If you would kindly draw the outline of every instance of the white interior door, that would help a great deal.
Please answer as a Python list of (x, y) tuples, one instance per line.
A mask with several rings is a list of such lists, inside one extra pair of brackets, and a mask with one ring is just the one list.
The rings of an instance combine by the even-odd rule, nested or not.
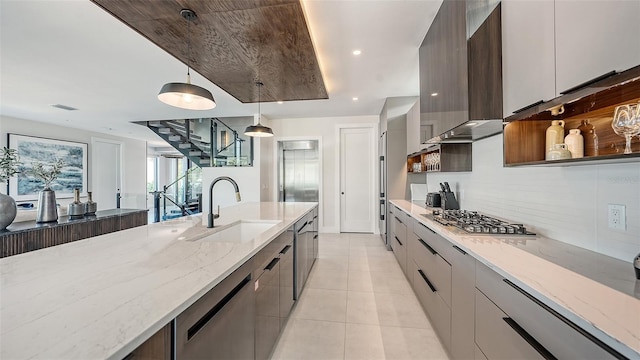
[(374, 186), (374, 170), (373, 165), (374, 153), (374, 139), (373, 128), (368, 127), (364, 128), (340, 128), (340, 232), (372, 232), (374, 221), (373, 201), (375, 197)]
[(92, 183), (93, 199), (97, 204), (99, 210), (116, 209), (116, 194), (121, 187), (122, 165), (121, 157), (122, 149), (122, 143), (108, 140), (94, 138), (92, 141)]

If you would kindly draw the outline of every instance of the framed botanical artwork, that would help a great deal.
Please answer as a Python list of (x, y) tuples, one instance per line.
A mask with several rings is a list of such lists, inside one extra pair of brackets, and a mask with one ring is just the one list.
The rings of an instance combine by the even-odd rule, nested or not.
[(9, 148), (17, 150), (23, 170), (9, 181), (9, 193), (16, 201), (37, 200), (39, 191), (43, 190), (43, 182), (28, 174), (28, 170), (37, 162), (45, 164), (51, 164), (60, 159), (65, 163), (61, 173), (51, 185), (51, 189), (55, 191), (57, 198), (72, 198), (75, 188), (80, 188), (81, 193), (86, 193), (88, 179), (87, 162), (88, 156), (86, 143), (82, 143), (14, 134), (8, 134)]

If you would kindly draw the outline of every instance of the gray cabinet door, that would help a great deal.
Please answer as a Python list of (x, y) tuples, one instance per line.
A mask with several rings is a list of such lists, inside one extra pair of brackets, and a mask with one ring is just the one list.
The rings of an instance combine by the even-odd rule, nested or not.
[(294, 246), (295, 252), (294, 256), (295, 262), (295, 282), (296, 290), (295, 288), (296, 299), (299, 299), (303, 288), (306, 282), (308, 273), (308, 245), (307, 236), (308, 226), (307, 217), (305, 216), (295, 224), (295, 233)]
[[(294, 259), (293, 240), (283, 247), (280, 253), (280, 323), (282, 327), (287, 320), (294, 304)], [(287, 232), (293, 233), (293, 229)]]
[(280, 329), (280, 308), (279, 304), (280, 290), (280, 257), (274, 257), (266, 266), (261, 267), (263, 271), (260, 277), (256, 279), (254, 284), (255, 294), (256, 321), (255, 338), (255, 359), (260, 360), (267, 359), (277, 339)]
[(474, 357), (474, 330), (475, 308), (473, 300), (475, 292), (475, 259), (458, 248), (454, 248), (455, 251), (451, 251), (449, 255), (451, 263), (451, 312), (452, 316), (451, 323), (451, 354), (454, 359), (470, 359)]
[(476, 289), (475, 304), (476, 309), (475, 324), (475, 341), (483, 354), (490, 360), (501, 359), (544, 359), (528, 342), (504, 320), (510, 318), (503, 312), (480, 291)]
[(253, 262), (248, 261), (182, 313), (176, 319), (176, 353), (178, 359), (254, 359), (255, 303), (255, 297), (252, 278)]

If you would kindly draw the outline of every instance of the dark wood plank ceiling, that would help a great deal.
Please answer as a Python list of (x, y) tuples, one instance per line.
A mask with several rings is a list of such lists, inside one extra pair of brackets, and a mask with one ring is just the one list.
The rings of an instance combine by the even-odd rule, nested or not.
[[(191, 40), (191, 50), (190, 67), (243, 103), (259, 101), (255, 83), (258, 79), (264, 83), (261, 96), (261, 101), (327, 99), (328, 95), (325, 87), (301, 5), (298, 0), (91, 0), (96, 4), (187, 65), (188, 21), (181, 17), (180, 10), (186, 8), (194, 11), (198, 18), (190, 24)], [(166, 74), (166, 82), (183, 82), (186, 78), (186, 72), (175, 74)]]

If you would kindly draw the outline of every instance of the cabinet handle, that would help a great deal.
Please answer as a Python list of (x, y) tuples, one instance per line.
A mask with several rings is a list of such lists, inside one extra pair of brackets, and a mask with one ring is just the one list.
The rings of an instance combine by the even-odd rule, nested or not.
[(133, 352), (129, 354), (122, 359), (123, 360), (131, 360), (135, 358), (135, 352), (134, 354)]
[(503, 279), (504, 282), (548, 312), (591, 341), (617, 359), (628, 359), (628, 358), (580, 327), (550, 307), (509, 280), (507, 279)]
[(192, 326), (188, 329), (187, 334), (187, 342), (200, 331), (210, 321), (215, 317), (215, 315), (223, 309), (225, 305), (229, 303), (241, 290), (245, 286), (250, 282), (251, 278), (251, 274), (249, 274), (232, 290)]
[(504, 317), (503, 320), (519, 335), (541, 355), (544, 359), (551, 360), (557, 360), (557, 358), (551, 354), (548, 350), (533, 337), (516, 322), (512, 319), (508, 317)]
[(563, 95), (576, 91), (580, 89), (588, 86), (599, 81), (607, 78), (617, 74), (617, 71), (613, 70), (587, 81), (568, 89), (562, 92), (559, 94)]
[(308, 224), (308, 222), (305, 222), (297, 231), (299, 234)]
[(514, 111), (512, 112), (515, 114), (519, 113), (523, 111), (531, 108), (541, 104), (545, 102), (542, 99), (536, 102), (521, 108)]
[(281, 258), (277, 257), (273, 259), (272, 260), (264, 269), (265, 270), (271, 271), (279, 261), (280, 259)]
[(453, 248), (457, 250), (463, 254), (463, 255), (467, 255), (467, 252), (462, 249), (459, 247), (455, 245), (453, 245)]
[(314, 235), (313, 240), (314, 238), (314, 240), (318, 238), (318, 235)]
[(401, 224), (403, 224), (403, 222), (397, 217), (394, 218)]
[(424, 228), (428, 230), (432, 233), (435, 234), (436, 232), (430, 228), (425, 225), (421, 223), (421, 224)]
[(402, 246), (403, 246), (402, 242), (399, 240), (397, 236), (394, 236), (397, 242)]
[(423, 279), (427, 284), (433, 293), (437, 291), (436, 289), (429, 280), (422, 270), (419, 269), (418, 271), (421, 276)]
[(432, 254), (433, 255), (437, 255), (437, 252), (429, 245), (424, 241), (422, 239), (418, 238), (418, 241), (429, 250)]
[(283, 255), (287, 253), (291, 247), (291, 245), (287, 245), (281, 250), (280, 254), (284, 254)]

